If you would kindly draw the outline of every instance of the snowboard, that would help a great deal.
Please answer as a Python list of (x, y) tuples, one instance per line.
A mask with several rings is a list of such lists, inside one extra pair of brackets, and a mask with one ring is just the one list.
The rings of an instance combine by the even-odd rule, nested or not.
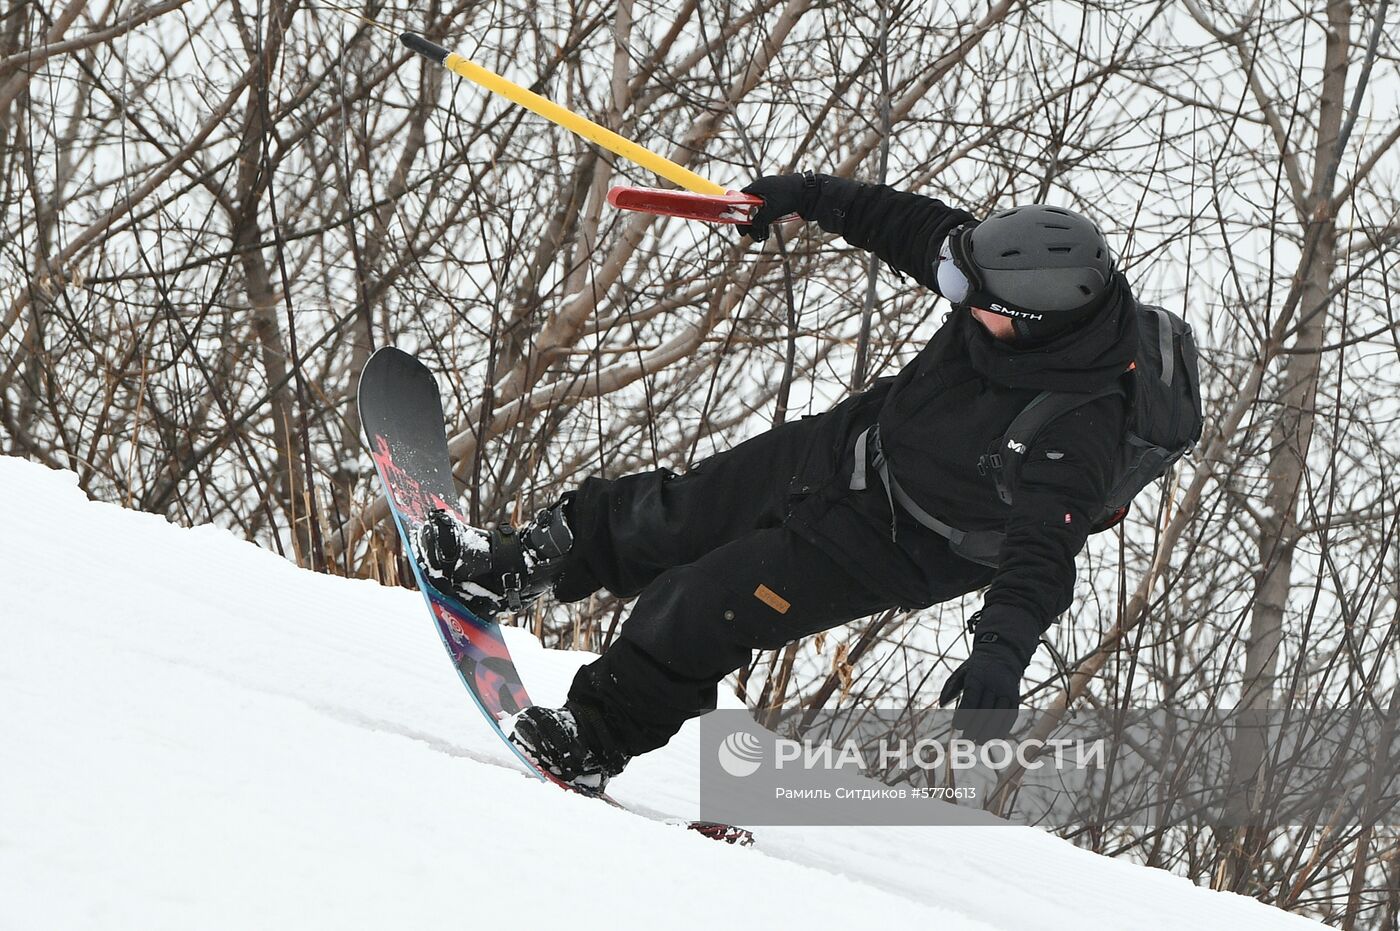
[[(426, 578), (413, 542), (418, 528), (434, 508), (446, 509), (465, 522), (458, 508), (440, 394), (433, 374), (411, 354), (386, 346), (373, 353), (361, 375), (358, 397), (360, 419), (379, 478), (417, 585), (426, 602), (440, 638), (469, 695), (498, 736), (531, 775), (565, 789), (594, 797), (625, 810), (625, 806), (601, 792), (592, 794), (565, 783), (541, 768), (507, 737), (501, 722), (532, 704), (497, 623), (477, 616), (453, 597), (436, 589)], [(747, 830), (712, 822), (679, 822), (705, 836), (746, 846), (754, 841)]]

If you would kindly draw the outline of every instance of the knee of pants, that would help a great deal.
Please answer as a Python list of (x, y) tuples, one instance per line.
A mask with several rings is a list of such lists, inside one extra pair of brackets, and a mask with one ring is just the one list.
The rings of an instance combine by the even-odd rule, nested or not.
[(775, 649), (806, 633), (798, 619), (780, 612), (756, 594), (752, 585), (739, 584), (694, 564), (670, 569), (655, 580), (638, 599), (622, 634), (678, 674), (693, 678), (725, 675), (747, 663), (754, 649)]
[(694, 531), (664, 489), (678, 477), (672, 470), (660, 469), (609, 480), (590, 477), (572, 494), (568, 516), (574, 535), (573, 557), (578, 566), (567, 571), (562, 585), (555, 590), (562, 601), (577, 600), (602, 587), (623, 598), (639, 593), (664, 568), (694, 559)]

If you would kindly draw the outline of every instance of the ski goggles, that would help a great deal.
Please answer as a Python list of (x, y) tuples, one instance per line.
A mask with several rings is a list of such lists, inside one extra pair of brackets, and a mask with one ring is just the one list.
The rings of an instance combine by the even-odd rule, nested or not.
[(939, 292), (952, 304), (963, 304), (973, 289), (970, 279), (954, 260), (949, 243), (951, 235), (944, 240), (940, 250), (938, 265), (936, 271), (936, 279)]

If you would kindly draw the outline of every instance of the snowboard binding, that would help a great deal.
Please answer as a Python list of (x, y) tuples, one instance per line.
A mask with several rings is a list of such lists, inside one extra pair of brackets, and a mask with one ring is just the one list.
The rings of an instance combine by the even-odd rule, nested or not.
[(548, 509), (540, 511), (529, 524), (519, 529), (508, 525), (486, 531), (465, 524), (449, 511), (439, 508), (429, 512), (415, 534), (415, 549), (428, 581), (438, 590), (458, 600), (473, 613), (488, 618), (504, 610), (518, 613), (551, 588), (562, 572), (574, 539), (564, 515), (565, 499)]
[(588, 795), (602, 795), (610, 777), (620, 774), (631, 757), (611, 747), (603, 724), (592, 710), (568, 701), (564, 707), (558, 709), (530, 706), (516, 715), (509, 739), (542, 770), (572, 789)]

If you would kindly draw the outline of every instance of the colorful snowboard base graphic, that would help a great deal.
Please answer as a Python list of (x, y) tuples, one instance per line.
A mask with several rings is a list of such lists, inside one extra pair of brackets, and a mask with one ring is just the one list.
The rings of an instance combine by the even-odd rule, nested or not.
[[(414, 548), (415, 532), (433, 508), (443, 508), (463, 519), (457, 508), (441, 400), (434, 375), (413, 356), (389, 346), (374, 352), (362, 372), (358, 396), (360, 417), (377, 471), (418, 587), (427, 603), (441, 639), (469, 694), (507, 747), (539, 779), (628, 810), (604, 793), (591, 793), (567, 784), (545, 771), (508, 739), (500, 722), (532, 704), (497, 624), (474, 615), (455, 599), (440, 592), (427, 581)], [(753, 835), (746, 830), (712, 822), (670, 822), (681, 824), (714, 839), (745, 846), (753, 843)]]

